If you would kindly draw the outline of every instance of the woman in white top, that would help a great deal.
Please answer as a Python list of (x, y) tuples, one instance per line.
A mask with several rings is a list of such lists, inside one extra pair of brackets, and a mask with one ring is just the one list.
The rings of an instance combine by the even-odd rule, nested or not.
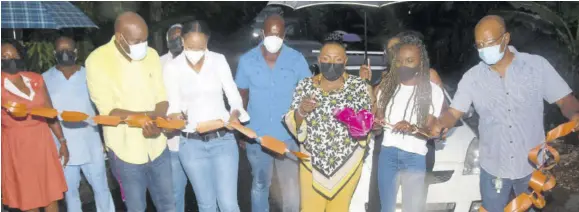
[[(235, 139), (227, 123), (249, 121), (249, 117), (242, 105), (242, 100), (233, 79), (228, 63), (223, 55), (208, 50), (207, 45), (210, 34), (205, 22), (199, 21), (193, 21), (183, 25), (182, 34), (184, 52), (165, 65), (164, 77), (168, 95), (169, 106), (168, 113), (171, 118), (181, 118), (187, 120), (187, 126), (182, 131), (179, 146), (179, 158), (196, 194), (199, 210), (203, 212), (216, 212), (218, 207), (221, 212), (239, 212), (239, 207), (237, 201), (237, 183), (239, 154)], [(204, 133), (197, 133), (197, 127), (200, 123), (213, 120), (221, 120), (225, 123), (222, 128)], [(223, 96), (224, 92), (231, 107), (230, 111), (226, 109)]]
[(439, 116), (443, 101), (443, 93), (440, 87), (430, 81), (430, 71), (428, 55), (424, 44), (416, 35), (410, 34), (400, 37), (400, 41), (394, 48), (395, 53), (390, 71), (384, 77), (376, 90), (377, 96), (376, 105), (377, 103), (376, 118), (385, 126), (381, 152), (379, 156), (378, 175), (378, 183), (382, 212), (391, 212), (395, 211), (397, 193), (400, 183), (402, 187), (402, 212), (424, 212), (425, 196), (424, 180), (426, 171), (425, 155), (428, 151), (425, 138), (411, 134), (417, 128), (428, 133), (435, 118)]

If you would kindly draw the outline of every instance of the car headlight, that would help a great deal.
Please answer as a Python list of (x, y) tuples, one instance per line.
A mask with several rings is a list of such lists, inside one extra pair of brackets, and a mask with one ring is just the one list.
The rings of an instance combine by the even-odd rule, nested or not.
[(480, 174), (479, 157), (479, 141), (477, 137), (475, 137), (470, 143), (469, 147), (468, 147), (464, 163), (463, 174), (464, 175), (471, 175)]
[(482, 205), (482, 202), (480, 201), (475, 201), (471, 203), (471, 208), (470, 206), (469, 212), (479, 212)]

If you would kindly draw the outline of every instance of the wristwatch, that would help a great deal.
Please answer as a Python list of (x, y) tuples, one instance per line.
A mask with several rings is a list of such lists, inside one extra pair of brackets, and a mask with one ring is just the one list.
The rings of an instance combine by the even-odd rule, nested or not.
[(61, 143), (65, 143), (66, 142), (66, 138), (62, 137), (63, 138), (58, 138), (58, 141)]

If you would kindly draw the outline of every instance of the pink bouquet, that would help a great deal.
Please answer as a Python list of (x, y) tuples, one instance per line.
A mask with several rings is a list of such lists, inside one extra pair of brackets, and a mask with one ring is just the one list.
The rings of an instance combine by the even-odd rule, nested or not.
[(372, 113), (364, 109), (356, 113), (352, 108), (346, 107), (346, 108), (334, 110), (334, 114), (335, 118), (346, 125), (351, 136), (358, 139), (361, 138), (365, 138), (372, 128), (372, 126), (374, 121), (374, 117)]

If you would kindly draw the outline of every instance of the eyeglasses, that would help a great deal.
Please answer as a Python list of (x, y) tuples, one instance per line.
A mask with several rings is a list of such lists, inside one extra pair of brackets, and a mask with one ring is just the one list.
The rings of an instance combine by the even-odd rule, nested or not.
[(503, 39), (506, 33), (505, 31), (504, 33), (497, 38), (496, 39), (484, 42), (481, 42), (473, 44), (474, 48), (479, 49), (485, 48), (491, 46), (496, 45), (499, 40)]

